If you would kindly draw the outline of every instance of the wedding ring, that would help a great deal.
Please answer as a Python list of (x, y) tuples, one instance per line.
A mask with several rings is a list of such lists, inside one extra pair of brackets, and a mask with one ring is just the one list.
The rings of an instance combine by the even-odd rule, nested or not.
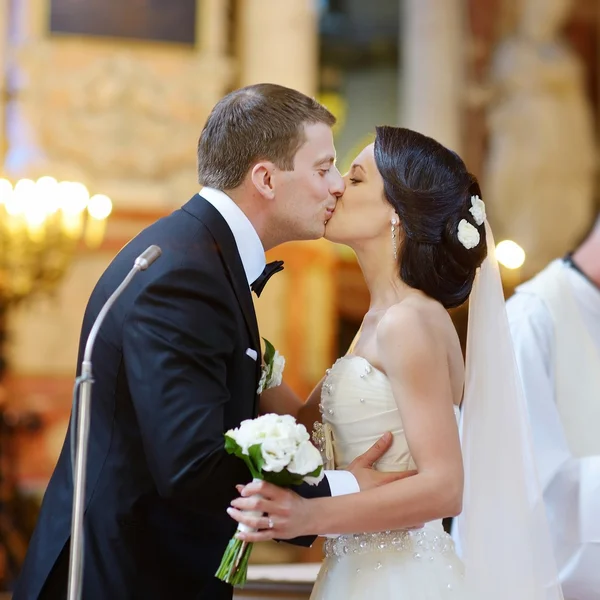
[(274, 523), (272, 518), (270, 517), (268, 517), (268, 527), (269, 529), (273, 529), (274, 527)]

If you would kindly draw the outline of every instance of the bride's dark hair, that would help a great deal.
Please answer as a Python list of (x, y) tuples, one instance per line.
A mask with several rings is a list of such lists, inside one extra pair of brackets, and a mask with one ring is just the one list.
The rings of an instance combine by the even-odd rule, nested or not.
[[(376, 165), (383, 179), (385, 196), (399, 216), (401, 248), (399, 263), (401, 279), (410, 286), (420, 290), (447, 308), (457, 307), (466, 301), (471, 291), (476, 271), (487, 255), (485, 224), (478, 226), (469, 210), (471, 206), (471, 195), (482, 197), (477, 180), (467, 169), (460, 157), (431, 138), (408, 129), (385, 126), (377, 128), (374, 149)], [(458, 240), (458, 225), (463, 218), (479, 231), (480, 243), (469, 250)]]

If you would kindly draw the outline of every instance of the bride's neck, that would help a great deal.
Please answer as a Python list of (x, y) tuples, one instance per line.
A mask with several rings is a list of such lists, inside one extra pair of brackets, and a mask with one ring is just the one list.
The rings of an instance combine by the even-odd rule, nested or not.
[(414, 290), (400, 279), (398, 262), (394, 258), (391, 240), (382, 240), (374, 239), (354, 248), (355, 253), (369, 291), (370, 297), (369, 311), (386, 309), (400, 301)]

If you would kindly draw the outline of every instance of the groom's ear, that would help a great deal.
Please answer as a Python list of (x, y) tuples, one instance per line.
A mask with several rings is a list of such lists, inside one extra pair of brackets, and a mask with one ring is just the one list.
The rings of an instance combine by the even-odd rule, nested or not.
[(272, 162), (266, 161), (257, 163), (253, 168), (250, 175), (252, 182), (260, 194), (265, 198), (271, 200), (274, 198), (275, 192), (273, 175), (275, 170), (275, 166)]

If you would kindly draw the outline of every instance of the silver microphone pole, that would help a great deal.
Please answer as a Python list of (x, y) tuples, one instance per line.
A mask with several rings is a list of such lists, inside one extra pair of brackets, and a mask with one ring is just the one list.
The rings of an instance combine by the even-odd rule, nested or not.
[(81, 369), (81, 374), (76, 381), (74, 393), (74, 404), (71, 417), (71, 458), (73, 471), (73, 498), (70, 555), (68, 586), (68, 600), (81, 600), (83, 579), (84, 533), (83, 522), (84, 514), (88, 443), (89, 437), (91, 392), (93, 383), (91, 358), (96, 337), (105, 318), (113, 305), (137, 273), (146, 269), (161, 256), (162, 251), (158, 246), (152, 245), (136, 258), (133, 268), (103, 306), (92, 327), (85, 348)]

